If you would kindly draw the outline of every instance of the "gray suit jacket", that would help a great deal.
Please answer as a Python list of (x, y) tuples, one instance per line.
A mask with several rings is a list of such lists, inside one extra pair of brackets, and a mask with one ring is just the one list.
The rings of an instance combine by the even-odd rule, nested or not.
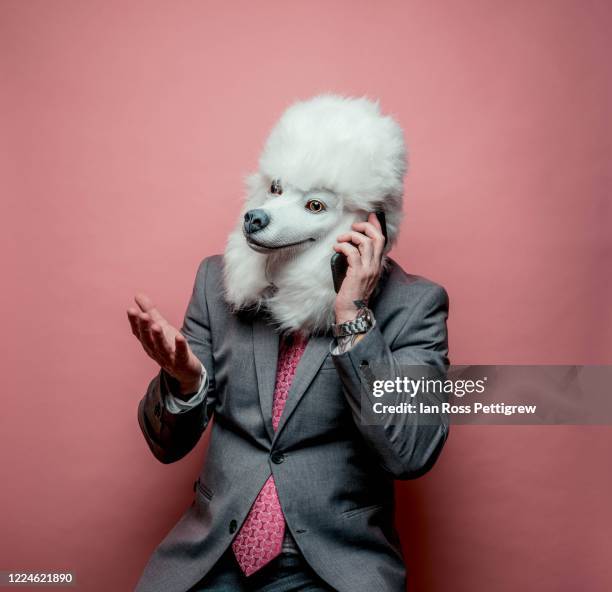
[(448, 364), (446, 322), (449, 300), (443, 288), (423, 278), (407, 274), (392, 260), (371, 305), (376, 321), (375, 327), (346, 353), (331, 355), (329, 335), (311, 338), (299, 364), (278, 429), (272, 429), (271, 415), (279, 337), (260, 314), (232, 314), (222, 296), (222, 257), (205, 258), (199, 268), (182, 331), (209, 374), (209, 387), (204, 403), (185, 413), (173, 415), (164, 408), (164, 398), (173, 387), (171, 378), (163, 372), (153, 379), (138, 409), (139, 424), (155, 457), (165, 464), (177, 461), (191, 450), (214, 415), (209, 450), (195, 490), (194, 502), (149, 559), (136, 589), (140, 592), (185, 592), (209, 571), (233, 540), (263, 484), (272, 472), (287, 525), (306, 560), (323, 579), (340, 592), (404, 591), (406, 574), (397, 535), (393, 525), (394, 479), (410, 479), (422, 475), (433, 465), (447, 437), (448, 425), (443, 418), (438, 425), (421, 425), (417, 416), (406, 414), (391, 425), (363, 425), (359, 415), (361, 395), (360, 370), (372, 363), (388, 365), (390, 375), (398, 364), (430, 365), (445, 371)]

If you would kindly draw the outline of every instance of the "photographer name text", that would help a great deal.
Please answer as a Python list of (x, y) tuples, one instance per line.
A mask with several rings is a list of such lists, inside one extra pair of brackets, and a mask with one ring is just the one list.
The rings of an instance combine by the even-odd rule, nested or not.
[(438, 404), (412, 403), (403, 402), (398, 404), (385, 404), (379, 401), (372, 405), (373, 413), (380, 414), (472, 414), (496, 415), (535, 414), (537, 409), (537, 405), (508, 405), (503, 403), (485, 404), (478, 402), (470, 404), (459, 405), (443, 402)]

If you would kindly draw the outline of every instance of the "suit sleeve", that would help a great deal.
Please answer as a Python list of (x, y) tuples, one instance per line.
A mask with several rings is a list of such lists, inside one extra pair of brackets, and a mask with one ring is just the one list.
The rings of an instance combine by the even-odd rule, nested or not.
[[(448, 314), (448, 296), (444, 288), (431, 284), (411, 311), (398, 311), (397, 319), (407, 317), (400, 327), (389, 335), (390, 331), (381, 332), (378, 323), (347, 352), (332, 355), (357, 427), (378, 458), (382, 468), (398, 479), (411, 479), (421, 476), (433, 466), (443, 446), (448, 434), (448, 418), (442, 414), (424, 416), (417, 414), (386, 414), (377, 425), (364, 419), (367, 413), (378, 400), (373, 396), (371, 388), (363, 388), (370, 369), (375, 368), (376, 376), (388, 379), (405, 376), (408, 367), (427, 368), (438, 376), (443, 376), (448, 368), (448, 344), (446, 322)], [(362, 405), (368, 405), (368, 410), (362, 409)]]
[(168, 398), (173, 394), (179, 394), (178, 382), (162, 369), (152, 380), (138, 407), (138, 419), (140, 427), (149, 446), (155, 457), (162, 463), (172, 463), (182, 458), (197, 444), (211, 417), (216, 403), (211, 331), (208, 308), (206, 302), (206, 292), (208, 260), (203, 260), (198, 270), (191, 298), (186, 311), (181, 331), (206, 371), (207, 383), (206, 393), (199, 404), (181, 413), (172, 413), (167, 407)]

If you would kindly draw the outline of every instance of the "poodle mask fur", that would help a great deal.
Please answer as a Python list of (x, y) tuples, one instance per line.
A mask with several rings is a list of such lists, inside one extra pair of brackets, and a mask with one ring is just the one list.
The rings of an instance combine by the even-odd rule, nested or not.
[(264, 309), (279, 330), (325, 333), (334, 321), (334, 293), (330, 262), (337, 236), (349, 230), (354, 222), (367, 219), (369, 212), (382, 207), (386, 214), (388, 237), (385, 253), (391, 248), (396, 240), (402, 213), (403, 179), (406, 169), (406, 154), (402, 130), (392, 118), (381, 114), (378, 104), (367, 99), (323, 95), (293, 105), (286, 110), (269, 135), (259, 162), (259, 171), (248, 177), (246, 201), (237, 227), (230, 235), (224, 255), (224, 279), (225, 297), (234, 310)]

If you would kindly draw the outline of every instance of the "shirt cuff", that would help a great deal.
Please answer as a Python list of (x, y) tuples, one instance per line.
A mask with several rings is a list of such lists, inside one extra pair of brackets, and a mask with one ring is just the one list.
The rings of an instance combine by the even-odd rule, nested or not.
[(354, 345), (356, 344), (359, 339), (365, 337), (376, 325), (376, 321), (372, 316), (373, 320), (372, 327), (365, 332), (360, 334), (341, 337), (336, 338), (334, 347), (332, 341), (331, 354), (334, 355), (339, 355), (351, 350)]
[(203, 364), (201, 364), (201, 370), (200, 385), (196, 393), (192, 397), (187, 400), (184, 400), (174, 396), (168, 392), (165, 398), (164, 405), (168, 412), (174, 414), (178, 414), (186, 412), (201, 404), (204, 399), (205, 398), (208, 386), (208, 376)]

